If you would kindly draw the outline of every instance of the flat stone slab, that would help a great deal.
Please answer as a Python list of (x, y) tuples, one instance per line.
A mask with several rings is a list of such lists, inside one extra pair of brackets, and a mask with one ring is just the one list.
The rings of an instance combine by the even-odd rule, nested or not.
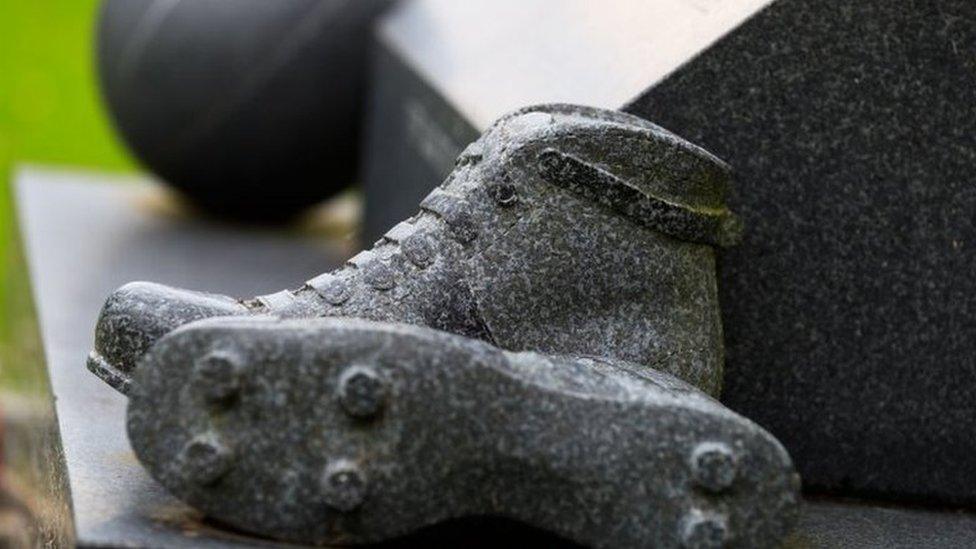
[[(273, 547), (277, 544), (231, 532), (202, 520), (199, 514), (170, 496), (143, 470), (131, 451), (124, 430), (126, 399), (85, 370), (85, 358), (91, 347), (94, 323), (104, 298), (112, 289), (130, 280), (148, 279), (197, 289), (241, 295), (267, 293), (295, 285), (335, 265), (355, 249), (319, 235), (223, 226), (168, 213), (158, 207), (160, 191), (152, 186), (113, 176), (30, 168), (21, 170), (17, 177), (17, 199), (24, 244), (28, 257), (35, 300), (70, 484), (70, 496), (78, 545), (89, 547), (223, 547), (234, 546)], [(976, 517), (964, 514), (913, 510), (819, 500), (805, 505), (798, 529), (788, 546), (797, 548), (950, 547), (976, 546)], [(504, 535), (553, 545), (556, 541), (509, 524), (493, 524), (485, 536), (479, 521), (472, 521), (424, 535), (425, 544), (455, 545), (462, 540), (486, 547)]]

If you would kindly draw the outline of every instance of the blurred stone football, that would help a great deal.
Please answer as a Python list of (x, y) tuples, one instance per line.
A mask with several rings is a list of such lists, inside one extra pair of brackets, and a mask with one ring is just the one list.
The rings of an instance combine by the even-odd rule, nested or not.
[(205, 210), (220, 216), (245, 220), (268, 221), (284, 219), (346, 187), (355, 177), (359, 122), (363, 102), (370, 24), (389, 2), (381, 0), (105, 0), (101, 9), (97, 46), (98, 70), (106, 103), (125, 142), (142, 163)]

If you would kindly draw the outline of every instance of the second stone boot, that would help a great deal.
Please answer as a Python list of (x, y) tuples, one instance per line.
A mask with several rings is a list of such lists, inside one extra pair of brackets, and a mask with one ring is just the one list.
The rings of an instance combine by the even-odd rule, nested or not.
[(488, 515), (516, 519), (594, 548), (777, 548), (795, 519), (798, 500), (798, 480), (786, 451), (768, 432), (673, 376), (620, 360), (506, 352), (484, 342), (423, 327), (339, 318), (292, 320), (260, 318), (212, 318), (188, 324), (166, 335), (143, 356), (129, 402), (127, 421), (129, 439), (142, 464), (167, 489), (211, 518), (252, 533), (303, 543), (343, 545), (384, 541), (451, 518)]
[(101, 313), (89, 368), (118, 390), (127, 393), (135, 364), (157, 339), (185, 323), (206, 317), (236, 315), (273, 315), (281, 318), (339, 316), (417, 324), (489, 342), (506, 349), (613, 357), (667, 371), (713, 395), (721, 388), (722, 340), (716, 284), (714, 247), (735, 243), (740, 226), (723, 202), (730, 175), (727, 166), (704, 150), (644, 120), (618, 112), (568, 105), (541, 105), (504, 116), (461, 154), (451, 175), (423, 201), (418, 214), (390, 229), (372, 248), (353, 257), (341, 268), (314, 278), (296, 290), (242, 300), (139, 282), (124, 286), (110, 296)]

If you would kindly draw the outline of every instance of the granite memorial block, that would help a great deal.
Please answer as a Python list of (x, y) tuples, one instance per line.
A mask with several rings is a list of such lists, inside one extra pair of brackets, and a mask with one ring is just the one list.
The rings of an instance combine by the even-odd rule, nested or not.
[[(269, 291), (337, 265), (351, 250), (339, 239), (315, 231), (312, 235), (264, 230), (241, 230), (198, 221), (157, 208), (159, 192), (143, 182), (119, 184), (116, 176), (33, 168), (17, 173), (17, 204), (44, 353), (37, 361), (41, 375), (50, 378), (50, 404), (57, 412), (50, 431), (57, 442), (35, 450), (63, 455), (67, 515), (64, 523), (79, 547), (285, 547), (265, 539), (249, 536), (208, 520), (166, 492), (139, 464), (124, 433), (127, 399), (82, 368), (98, 312), (111, 289), (127, 280), (152, 278), (168, 284), (239, 295)], [(815, 549), (852, 548), (955, 548), (976, 545), (976, 517), (966, 513), (924, 511), (862, 503), (819, 499), (803, 502), (798, 525), (786, 546)], [(505, 521), (462, 521), (430, 529), (390, 547), (496, 547), (520, 542), (529, 546), (572, 547), (569, 543)]]
[(721, 2), (678, 0), (561, 3), (419, 0), (402, 3), (378, 28), (372, 106), (366, 144), (367, 235), (399, 217), (450, 168), (449, 159), (496, 116), (518, 104), (558, 100), (621, 109), (645, 117), (709, 149), (736, 168), (736, 182), (729, 202), (747, 226), (742, 245), (721, 254), (719, 284), (727, 348), (724, 403), (771, 430), (789, 448), (809, 490), (953, 504), (976, 503), (976, 443), (967, 426), (976, 414), (976, 251), (976, 191), (976, 3), (966, 0), (892, 2), (881, 0), (858, 2), (794, 0)]
[(722, 350), (713, 248), (735, 244), (742, 230), (738, 220), (724, 205), (728, 166), (702, 149), (639, 118), (619, 112), (568, 105), (540, 105), (506, 115), (461, 154), (450, 178), (420, 203), (421, 212), (395, 225), (371, 248), (299, 288), (244, 300), (141, 282), (129, 283), (110, 295), (99, 318), (88, 368), (130, 398), (127, 430), (138, 458), (163, 486), (210, 517), (262, 536), (317, 544), (381, 542), (451, 518), (487, 515), (510, 517), (593, 547), (775, 547), (792, 528), (800, 487), (789, 457), (774, 437), (706, 395), (721, 385)]

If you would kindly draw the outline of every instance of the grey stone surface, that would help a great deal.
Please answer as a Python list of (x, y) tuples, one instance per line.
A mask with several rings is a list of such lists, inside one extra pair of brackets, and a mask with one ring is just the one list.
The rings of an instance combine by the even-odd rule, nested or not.
[[(876, 0), (862, 2), (778, 0), (700, 54), (692, 49), (665, 79), (634, 80), (641, 70), (626, 59), (655, 64), (667, 45), (654, 41), (680, 22), (636, 24), (663, 5), (682, 2), (600, 3), (597, 9), (629, 14), (613, 26), (633, 41), (609, 41), (598, 32), (602, 16), (575, 2), (567, 10), (587, 17), (499, 17), (507, 3), (473, 0), (463, 4), (423, 0), (404, 4), (382, 27), (374, 73), (374, 116), (368, 134), (367, 235), (426, 193), (427, 172), (448, 173), (439, 151), (462, 147), (466, 136), (483, 129), (483, 113), (504, 98), (594, 100), (602, 107), (625, 107), (701, 145), (731, 163), (737, 174), (729, 204), (742, 213), (747, 230), (743, 244), (720, 256), (720, 293), (728, 354), (724, 403), (772, 430), (790, 450), (808, 486), (821, 491), (967, 504), (976, 503), (976, 443), (965, 427), (976, 413), (974, 313), (976, 289), (973, 283), (976, 197), (970, 183), (976, 162), (976, 5), (966, 0), (892, 2)], [(509, 42), (476, 42), (489, 19)], [(745, 3), (694, 3), (703, 13)], [(466, 77), (479, 70), (488, 84), (471, 87)], [(369, 173), (399, 175), (381, 181), (369, 182)], [(539, 91), (538, 82), (552, 80), (561, 86)], [(521, 2), (528, 14), (543, 2)], [(592, 86), (616, 92), (593, 95)]]
[[(677, 378), (638, 365), (605, 359), (554, 357), (532, 353), (507, 353), (488, 343), (427, 328), (343, 318), (282, 320), (271, 317), (223, 317), (192, 322), (163, 337), (144, 356), (135, 374), (128, 415), (128, 433), (137, 456), (159, 482), (209, 516), (244, 530), (298, 542), (352, 544), (385, 540), (451, 518), (473, 515), (503, 516), (523, 521), (592, 547), (777, 547), (792, 525), (798, 501), (799, 480), (785, 451), (768, 433)], [(226, 374), (236, 390), (217, 403), (209, 392), (210, 365), (216, 355), (235, 364)]]
[(863, 502), (820, 499), (806, 502), (804, 511), (795, 532), (784, 546), (789, 549), (824, 548), (849, 549), (882, 549), (956, 548), (973, 547), (976, 543), (976, 516), (970, 513), (884, 506)]
[[(69, 479), (73, 526), (80, 547), (268, 547), (277, 545), (203, 522), (198, 514), (165, 492), (144, 470), (133, 455), (125, 435), (126, 399), (83, 369), (83, 355), (90, 347), (94, 321), (107, 293), (127, 279), (151, 277), (170, 284), (242, 295), (270, 291), (325, 269), (343, 253), (341, 246), (324, 239), (310, 241), (299, 235), (238, 230), (161, 215), (145, 207), (147, 187), (137, 184), (119, 185), (116, 177), (32, 169), (18, 173), (17, 200), (50, 380), (57, 410), (56, 436), (62, 440)], [(970, 514), (880, 507), (876, 505), (820, 500), (803, 504), (797, 530), (786, 546), (793, 548), (855, 548), (926, 547), (951, 549), (976, 545), (976, 519)], [(514, 524), (481, 520), (457, 521), (421, 532), (399, 546), (450, 547), (494, 547), (515, 543), (551, 547), (572, 545)]]
[(563, 105), (531, 107), (504, 117), (460, 155), (453, 173), (420, 203), (421, 212), (391, 227), (373, 247), (352, 257), (344, 267), (309, 280), (302, 288), (242, 301), (193, 293), (148, 283), (128, 284), (109, 297), (99, 321), (89, 368), (123, 391), (139, 358), (160, 336), (184, 323), (207, 316), (269, 314), (284, 317), (343, 316), (417, 324), (487, 341), (506, 349), (559, 353), (578, 353), (625, 359), (669, 372), (713, 394), (721, 387), (722, 347), (715, 280), (714, 245), (728, 245), (738, 238), (738, 221), (724, 206), (728, 166), (703, 150), (639, 118), (611, 111)]

